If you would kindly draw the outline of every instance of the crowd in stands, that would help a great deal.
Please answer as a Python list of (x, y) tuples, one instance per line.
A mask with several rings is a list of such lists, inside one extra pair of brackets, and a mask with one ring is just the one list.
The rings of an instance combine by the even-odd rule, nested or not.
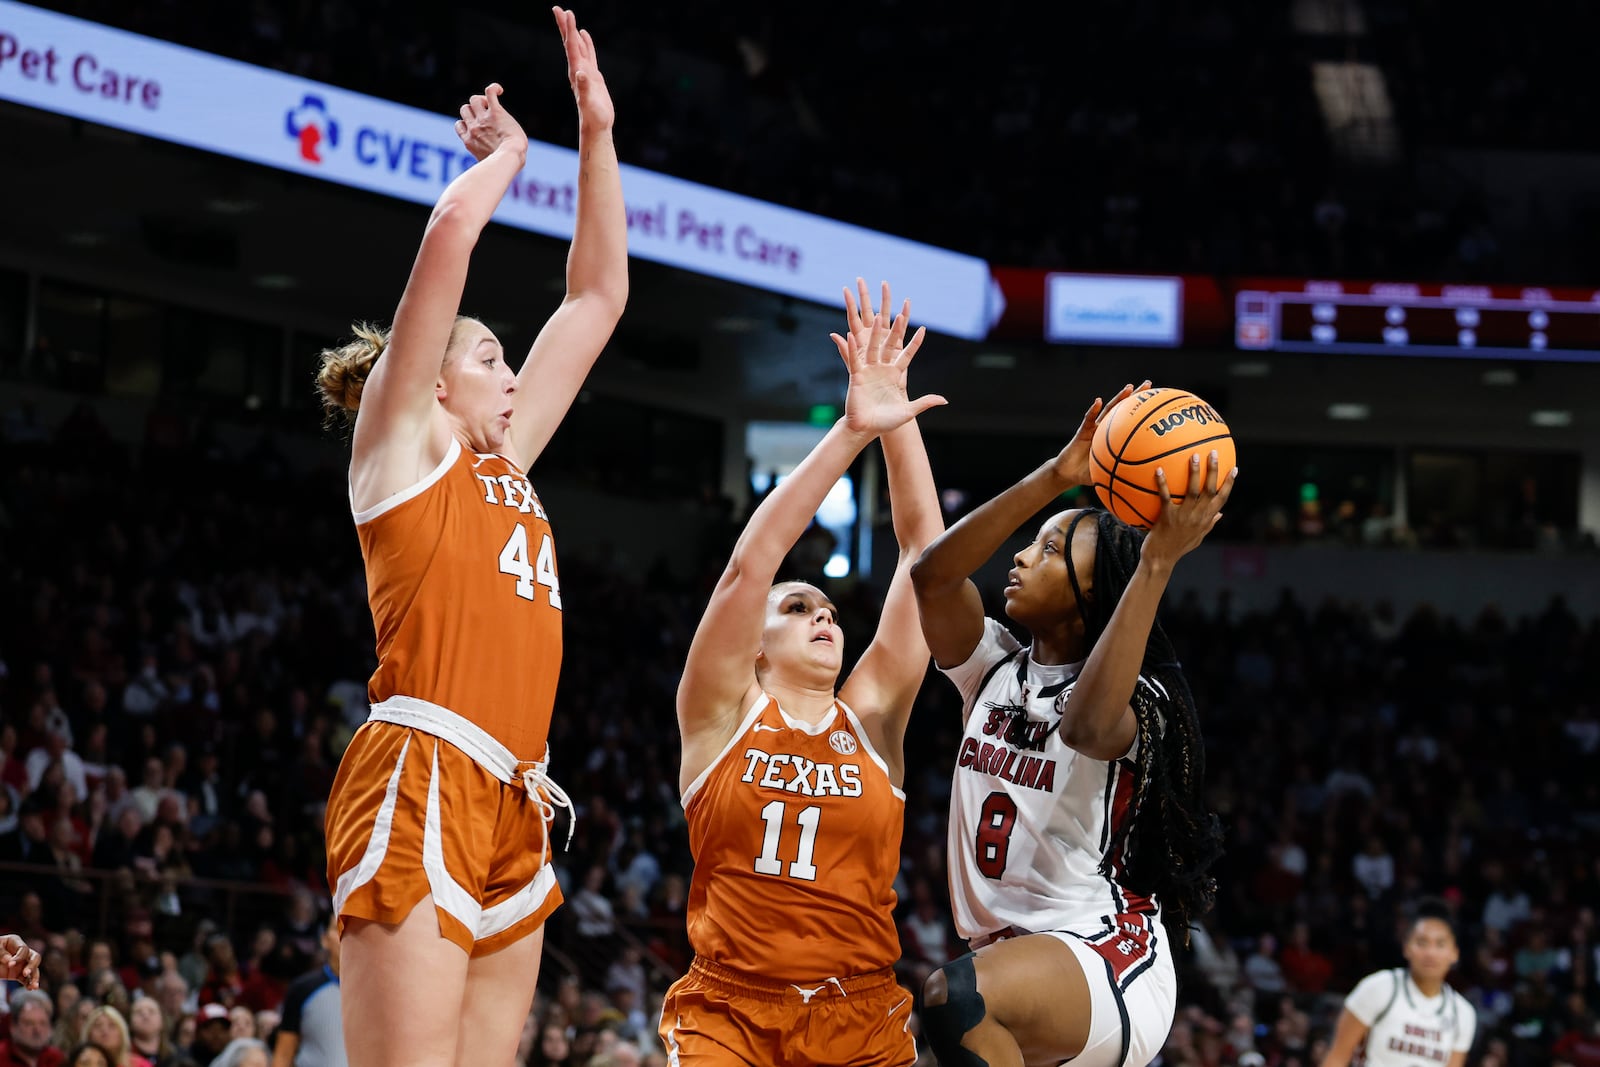
[[(1592, 283), (1598, 266), (1591, 244), (1559, 237), (1585, 229), (1554, 224), (1532, 239), (1485, 180), (1454, 167), (1447, 181), (1423, 158), (1434, 149), (1594, 152), (1591, 115), (1599, 100), (1582, 45), (1596, 30), (1593, 10), (1541, 0), (1495, 21), (1477, 20), (1449, 4), (1374, 0), (1106, 5), (1076, 8), (1055, 32), (1002, 16), (940, 20), (891, 0), (877, 0), (838, 20), (817, 8), (697, 4), (693, 18), (672, 7), (606, 6), (577, 13), (594, 34), (622, 116), (616, 131), (623, 161), (1013, 265), (1074, 269)], [(552, 106), (562, 88), (558, 54), (542, 12), (489, 1), (425, 8), (378, 2), (206, 4), (176, 0), (58, 0), (50, 5), (81, 16), (450, 115), (464, 93), (493, 79), (509, 85), (506, 100), (538, 139), (573, 143), (570, 109)], [(1391, 113), (1393, 149), (1384, 161), (1349, 159), (1340, 146), (1346, 107), (1360, 105)], [(1366, 91), (1358, 81), (1330, 104), (1319, 102), (1317, 64), (1355, 62), (1376, 70), (1382, 82)], [(1547, 192), (1538, 209), (1546, 214), (1585, 210)], [(895, 145), (893, 152), (859, 152), (863, 138)]]
[[(11, 994), (0, 1040), (106, 1045), (115, 1064), (245, 1066), (272, 1040), (288, 982), (318, 966), (330, 901), (320, 836), (322, 805), (344, 744), (362, 717), (373, 640), (340, 469), (291, 472), (274, 459), (157, 435), (140, 450), (114, 445), (81, 420), (58, 438), (0, 441), (0, 820), (0, 929), (20, 933), (44, 953), (42, 999)], [(1219, 902), (1184, 953), (1180, 1014), (1161, 1062), (1186, 1067), (1317, 1064), (1344, 992), (1370, 970), (1398, 963), (1400, 927), (1420, 895), (1441, 895), (1454, 906), (1463, 956), (1451, 979), (1480, 1012), (1473, 1066), (1594, 1065), (1600, 1038), (1600, 775), (1600, 722), (1589, 680), (1600, 653), (1600, 622), (1556, 601), (1536, 618), (1505, 619), (1490, 608), (1468, 625), (1422, 610), (1395, 612), (1372, 589), (1346, 603), (1302, 604), (1289, 593), (1268, 613), (1178, 597), (1166, 618), (1201, 707), (1208, 745), (1210, 798), (1227, 825)], [(604, 552), (571, 544), (561, 557), (567, 652), (552, 738), (554, 775), (577, 802), (576, 837), (555, 859), (567, 902), (551, 923), (541, 991), (518, 1060), (522, 1066), (663, 1063), (653, 1019), (666, 984), (689, 963), (683, 916), (691, 861), (676, 791), (675, 689), (689, 636), (727, 545), (709, 546), (691, 577), (657, 565), (644, 580), (621, 572)], [(961, 953), (946, 901), (945, 813), (959, 730), (955, 689), (930, 671), (907, 743), (907, 814), (900, 885), (901, 979), (915, 992), (930, 969)], [(828, 583), (847, 636), (869, 633), (878, 597), (867, 589)]]

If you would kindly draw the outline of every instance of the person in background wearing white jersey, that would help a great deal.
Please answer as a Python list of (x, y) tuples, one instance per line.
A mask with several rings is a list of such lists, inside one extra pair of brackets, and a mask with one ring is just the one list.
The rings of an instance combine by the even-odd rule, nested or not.
[(949, 824), (950, 884), (955, 923), (974, 951), (933, 972), (925, 987), (924, 1030), (944, 1067), (1057, 1064), (1070, 1059), (1076, 1067), (1140, 1067), (1158, 1054), (1173, 1019), (1177, 984), (1164, 920), (1177, 937), (1213, 904), (1215, 885), (1207, 870), (1220, 851), (1220, 828), (1202, 801), (1204, 758), (1196, 710), (1174, 650), (1156, 620), (1157, 605), (1178, 560), (1199, 545), (1218, 520), (1238, 470), (1219, 471), (1217, 453), (1176, 458), (1187, 490), (1177, 504), (1161, 481), (1162, 514), (1146, 536), (1096, 508), (1051, 514), (1016, 560), (1005, 590), (1006, 615), (1030, 634), (1024, 649), (1001, 622), (987, 618), (971, 576), (1019, 529), (1069, 489), (1090, 482), (1089, 446), (1104, 406), (1097, 398), (1064, 451), (966, 517), (926, 549), (911, 571), (926, 639), (938, 667), (958, 686), (964, 701), (964, 736), (957, 758)]
[(1464, 1067), (1476, 1030), (1476, 1012), (1470, 1003), (1444, 981), (1459, 959), (1459, 950), (1446, 904), (1430, 898), (1419, 903), (1403, 947), (1407, 967), (1378, 971), (1365, 977), (1346, 998), (1331, 1046), (1320, 1067), (1348, 1067), (1363, 1047), (1366, 1067), (1437, 1067)]

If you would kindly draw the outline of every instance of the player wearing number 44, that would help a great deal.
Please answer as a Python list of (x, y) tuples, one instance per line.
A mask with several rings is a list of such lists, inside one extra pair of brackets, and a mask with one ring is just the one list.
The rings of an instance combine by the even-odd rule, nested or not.
[(622, 313), (628, 290), (625, 211), (612, 135), (613, 108), (589, 36), (560, 8), (553, 10), (579, 115), (579, 192), (565, 298), (540, 332), (519, 371), (510, 369), (500, 342), (482, 322), (458, 316), (471, 250), (526, 158), (529, 141), (492, 84), (462, 107), (456, 131), (477, 162), (447, 185), (433, 209), (390, 331), (361, 329), (354, 344), (324, 353), (319, 383), (329, 409), (354, 413), (349, 490), (376, 631), (378, 666), (368, 685), (373, 709), (343, 756), (327, 809), (328, 866), (340, 928), (343, 1027), (351, 1066), (509, 1063), (536, 987), (544, 921), (562, 899), (548, 855), (555, 806), (571, 806), (547, 773), (547, 738), (561, 657), (561, 595), (549, 522), (525, 475), (556, 429)]
[(1068, 447), (1011, 488), (965, 517), (924, 552), (911, 571), (925, 636), (936, 662), (964, 696), (964, 727), (948, 821), (951, 894), (956, 926), (975, 950), (930, 975), (925, 992), (923, 1026), (943, 1067), (1004, 1064), (1140, 1067), (1158, 1054), (1172, 1021), (1176, 994), (1172, 949), (1215, 894), (1207, 869), (1220, 851), (1220, 830), (1202, 800), (1203, 751), (1193, 699), (1155, 612), (1174, 565), (1201, 542), (1218, 518), (1237, 472), (1218, 470), (1217, 454), (1193, 457), (1180, 504), (1160, 482), (1162, 511), (1147, 536), (1097, 509), (1051, 513), (1015, 558), (1004, 593), (1006, 615), (1031, 636), (1025, 649), (1000, 622), (987, 618), (971, 575), (1018, 529), (1069, 489), (1089, 482), (1089, 449), (1103, 405), (1096, 399)]
[[(788, 1064), (905, 1067), (917, 1059), (909, 1024), (913, 996), (893, 978), (900, 947), (892, 915), (904, 812), (903, 741), (912, 702), (929, 665), (907, 573), (911, 562), (942, 530), (939, 504), (915, 416), (943, 398), (907, 399), (906, 370), (925, 333), (905, 342), (909, 303), (891, 320), (888, 285), (874, 316), (865, 284), (858, 280), (859, 298), (846, 290), (847, 332), (833, 338), (850, 371), (844, 416), (759, 505), (737, 542), (694, 635), (676, 699), (682, 744), (680, 785), (695, 863), (686, 920), (696, 959), (666, 996), (659, 1029), (672, 1061), (685, 1067)], [(835, 690), (847, 652), (834, 607), (819, 588), (801, 581), (774, 582), (780, 567), (837, 481), (875, 437), (882, 442), (899, 556), (875, 634), (842, 687)]]

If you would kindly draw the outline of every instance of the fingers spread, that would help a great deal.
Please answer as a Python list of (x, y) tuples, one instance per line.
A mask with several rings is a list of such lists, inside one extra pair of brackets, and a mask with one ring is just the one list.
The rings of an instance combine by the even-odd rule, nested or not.
[(901, 364), (908, 364), (921, 346), (926, 336), (926, 327), (919, 327), (918, 331), (914, 334), (912, 339), (905, 347), (900, 358)]
[(1203, 478), (1201, 464), (1201, 459), (1199, 453), (1195, 453), (1190, 456), (1188, 486), (1186, 492), (1186, 500), (1193, 498), (1200, 492)]
[(843, 290), (848, 330), (853, 334), (862, 328), (862, 322), (858, 306), (854, 295), (850, 287), (844, 286)]

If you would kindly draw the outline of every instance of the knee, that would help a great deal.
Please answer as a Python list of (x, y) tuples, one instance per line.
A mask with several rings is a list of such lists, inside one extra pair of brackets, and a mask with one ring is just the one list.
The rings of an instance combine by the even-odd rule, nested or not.
[(984, 1000), (977, 988), (973, 957), (969, 954), (932, 973), (924, 985), (923, 1028), (940, 1062), (957, 1067), (980, 1061), (970, 1059), (971, 1053), (962, 1047), (964, 1037), (983, 1022), (986, 1014)]

